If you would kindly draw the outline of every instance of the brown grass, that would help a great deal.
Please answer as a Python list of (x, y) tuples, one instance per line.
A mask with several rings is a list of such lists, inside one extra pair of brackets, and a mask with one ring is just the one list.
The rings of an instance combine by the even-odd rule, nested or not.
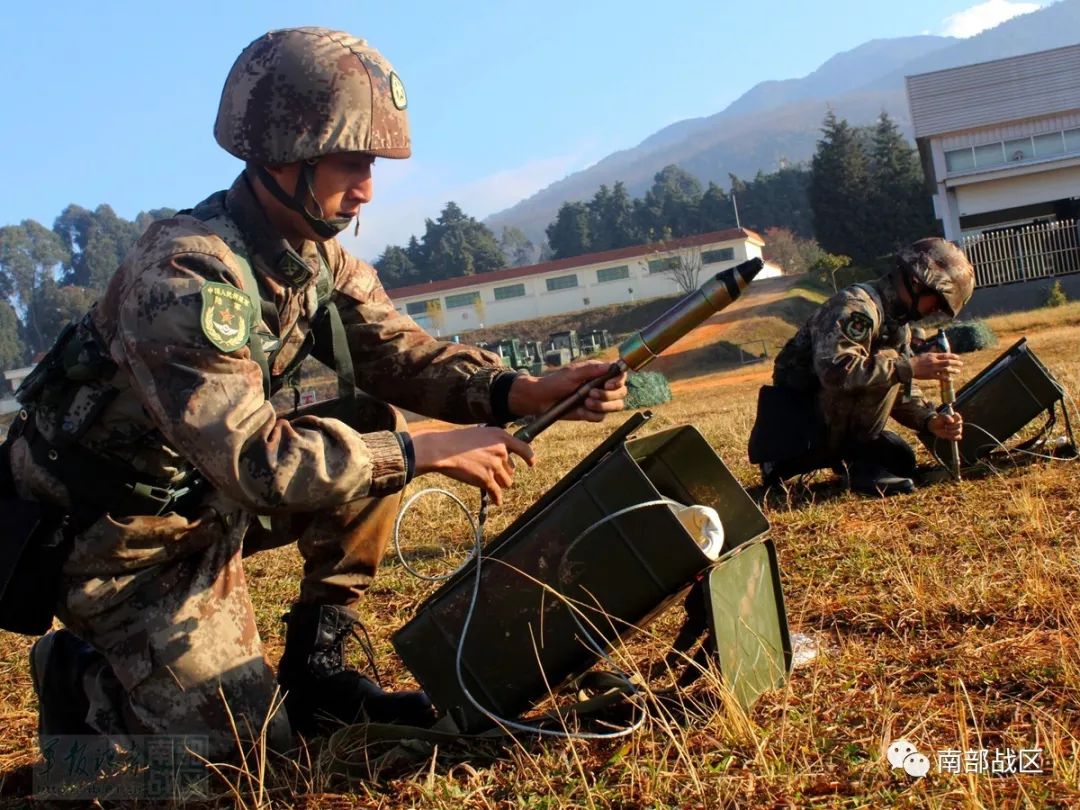
[[(1074, 807), (1080, 805), (1080, 463), (1041, 462), (984, 478), (934, 486), (891, 500), (865, 499), (827, 485), (828, 475), (764, 504), (780, 556), (791, 628), (814, 636), (822, 651), (813, 663), (794, 672), (787, 687), (764, 695), (747, 716), (709, 698), (723, 689), (715, 678), (699, 682), (688, 696), (702, 705), (700, 719), (685, 723), (658, 716), (631, 738), (612, 742), (528, 742), (491, 751), (441, 747), (415, 766), (379, 781), (344, 786), (330, 778), (317, 749), (289, 761), (258, 759), (251, 772), (267, 769), (263, 781), (238, 774), (218, 783), (215, 806), (380, 807), (613, 807)], [(738, 371), (680, 381), (674, 401), (657, 409), (650, 431), (681, 424), (695, 424), (748, 488), (758, 481), (744, 454), (761, 373)], [(18, 768), (34, 762), (34, 702), (25, 665), (30, 639), (0, 634), (0, 668), (6, 688), (0, 702), (0, 758), (5, 796), (26, 795)], [(925, 753), (946, 749), (1043, 748), (1045, 775), (999, 777), (932, 773), (919, 781), (891, 771), (883, 756), (887, 745), (903, 736)], [(617, 420), (597, 426), (558, 425), (537, 440), (538, 468), (520, 471), (506, 502), (489, 520), (489, 537), (503, 528), (608, 433)], [(992, 319), (1005, 345), (1022, 333), (1069, 391), (1080, 394), (1080, 306)], [(432, 589), (389, 560), (361, 608), (389, 683), (404, 688), (412, 682), (391, 652), (389, 638)], [(281, 652), (281, 614), (296, 593), (300, 560), (291, 548), (247, 560), (258, 622), (272, 662)], [(464, 521), (446, 504), (433, 498), (406, 519), (404, 542), (408, 550), (448, 548), (448, 555), (428, 554), (415, 564), (430, 572), (445, 571), (464, 555), (468, 540)], [(680, 617), (673, 609), (628, 648), (628, 658), (642, 667), (661, 658)], [(968, 356), (965, 377), (973, 376), (998, 350)], [(476, 505), (475, 495), (450, 486)]]

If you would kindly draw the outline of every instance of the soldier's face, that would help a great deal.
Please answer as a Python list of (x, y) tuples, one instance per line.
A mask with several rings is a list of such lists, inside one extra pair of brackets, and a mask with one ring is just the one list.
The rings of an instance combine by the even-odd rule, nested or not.
[(376, 159), (363, 152), (339, 152), (320, 159), (319, 166), (315, 168), (315, 182), (312, 191), (327, 217), (353, 217), (360, 211), (360, 206), (370, 202), (375, 191), (375, 185), (372, 176), (372, 166)]
[[(308, 211), (314, 214), (321, 212), (324, 219), (351, 218), (357, 215), (361, 206), (371, 201), (373, 194), (372, 167), (375, 159), (366, 153), (349, 152), (329, 155), (319, 159), (315, 170), (310, 199), (305, 201)], [(326, 241), (311, 229), (300, 215), (268, 197), (263, 203), (278, 213), (272, 218), (287, 238)], [(282, 165), (265, 167), (290, 197), (295, 191), (303, 166), (300, 162)]]
[(938, 294), (932, 290), (926, 289), (919, 293), (917, 301), (917, 307), (921, 317), (924, 318), (937, 313), (945, 311), (942, 300)]
[(320, 159), (315, 172), (315, 179), (312, 193), (327, 218), (340, 217), (351, 218), (357, 214), (361, 206), (370, 202), (373, 196), (373, 186), (372, 169), (375, 158), (364, 153), (351, 152), (328, 155)]

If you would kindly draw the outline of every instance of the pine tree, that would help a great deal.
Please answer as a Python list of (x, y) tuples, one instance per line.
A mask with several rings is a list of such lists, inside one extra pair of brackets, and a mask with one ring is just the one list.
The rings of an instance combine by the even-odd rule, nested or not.
[(676, 237), (695, 234), (699, 218), (698, 208), (702, 195), (701, 184), (696, 178), (674, 164), (665, 167), (654, 176), (654, 183), (645, 196), (641, 206), (637, 208), (638, 227), (642, 236), (650, 242), (665, 238), (664, 233)]
[(723, 188), (711, 181), (702, 196), (698, 209), (698, 230), (703, 233), (713, 231), (722, 230), (735, 227), (735, 219), (733, 203)]
[(25, 358), (24, 347), (20, 338), (20, 323), (14, 308), (6, 301), (0, 299), (0, 370), (7, 370), (20, 366)]
[(867, 239), (871, 224), (870, 197), (870, 179), (867, 159), (861, 146), (859, 133), (844, 120), (837, 118), (831, 108), (825, 117), (822, 131), (823, 135), (812, 161), (812, 172), (808, 191), (815, 235), (822, 248), (830, 253), (847, 255), (858, 261), (868, 261), (873, 255), (872, 241)]
[(635, 227), (633, 203), (623, 182), (619, 181), (610, 191), (606, 185), (602, 185), (587, 206), (589, 217), (590, 251), (600, 251), (623, 247), (640, 243), (640, 238)]
[(888, 213), (872, 223), (875, 227), (870, 231), (872, 255), (879, 256), (891, 253), (903, 245), (925, 236), (939, 234), (939, 227), (934, 217), (930, 196), (925, 188), (922, 169), (915, 149), (911, 147), (887, 113), (882, 112), (873, 130), (873, 137), (870, 148), (871, 192), (870, 204), (873, 210)]
[(425, 261), (419, 268), (420, 281), (453, 278), (492, 271), (506, 266), (506, 261), (492, 231), (474, 218), (466, 215), (458, 205), (452, 201), (447, 203), (437, 221), (426, 220), (421, 252)]
[(504, 226), (499, 241), (499, 246), (510, 266), (515, 267), (527, 266), (535, 263), (538, 252), (536, 247), (520, 228), (512, 226)]
[(406, 250), (399, 247), (388, 245), (381, 256), (373, 263), (378, 273), (381, 281), (385, 288), (390, 289), (407, 285), (419, 281), (417, 269), (411, 260)]
[(575, 202), (565, 203), (560, 207), (555, 221), (546, 227), (546, 234), (553, 258), (557, 259), (580, 255), (591, 252), (591, 235), (589, 231), (589, 212), (586, 203)]

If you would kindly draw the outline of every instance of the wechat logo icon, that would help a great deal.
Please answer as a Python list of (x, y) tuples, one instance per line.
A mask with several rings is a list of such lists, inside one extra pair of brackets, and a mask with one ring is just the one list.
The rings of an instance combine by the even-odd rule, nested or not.
[(930, 771), (930, 762), (927, 756), (918, 751), (912, 743), (902, 739), (894, 742), (887, 748), (887, 759), (893, 769), (903, 769), (911, 778), (922, 778)]

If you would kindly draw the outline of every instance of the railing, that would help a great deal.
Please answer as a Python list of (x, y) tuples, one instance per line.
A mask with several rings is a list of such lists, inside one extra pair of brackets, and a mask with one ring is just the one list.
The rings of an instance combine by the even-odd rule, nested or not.
[(1080, 272), (1080, 224), (1075, 220), (1064, 220), (1021, 227), (1012, 230), (961, 238), (960, 245), (974, 267), (977, 287), (993, 286)]

